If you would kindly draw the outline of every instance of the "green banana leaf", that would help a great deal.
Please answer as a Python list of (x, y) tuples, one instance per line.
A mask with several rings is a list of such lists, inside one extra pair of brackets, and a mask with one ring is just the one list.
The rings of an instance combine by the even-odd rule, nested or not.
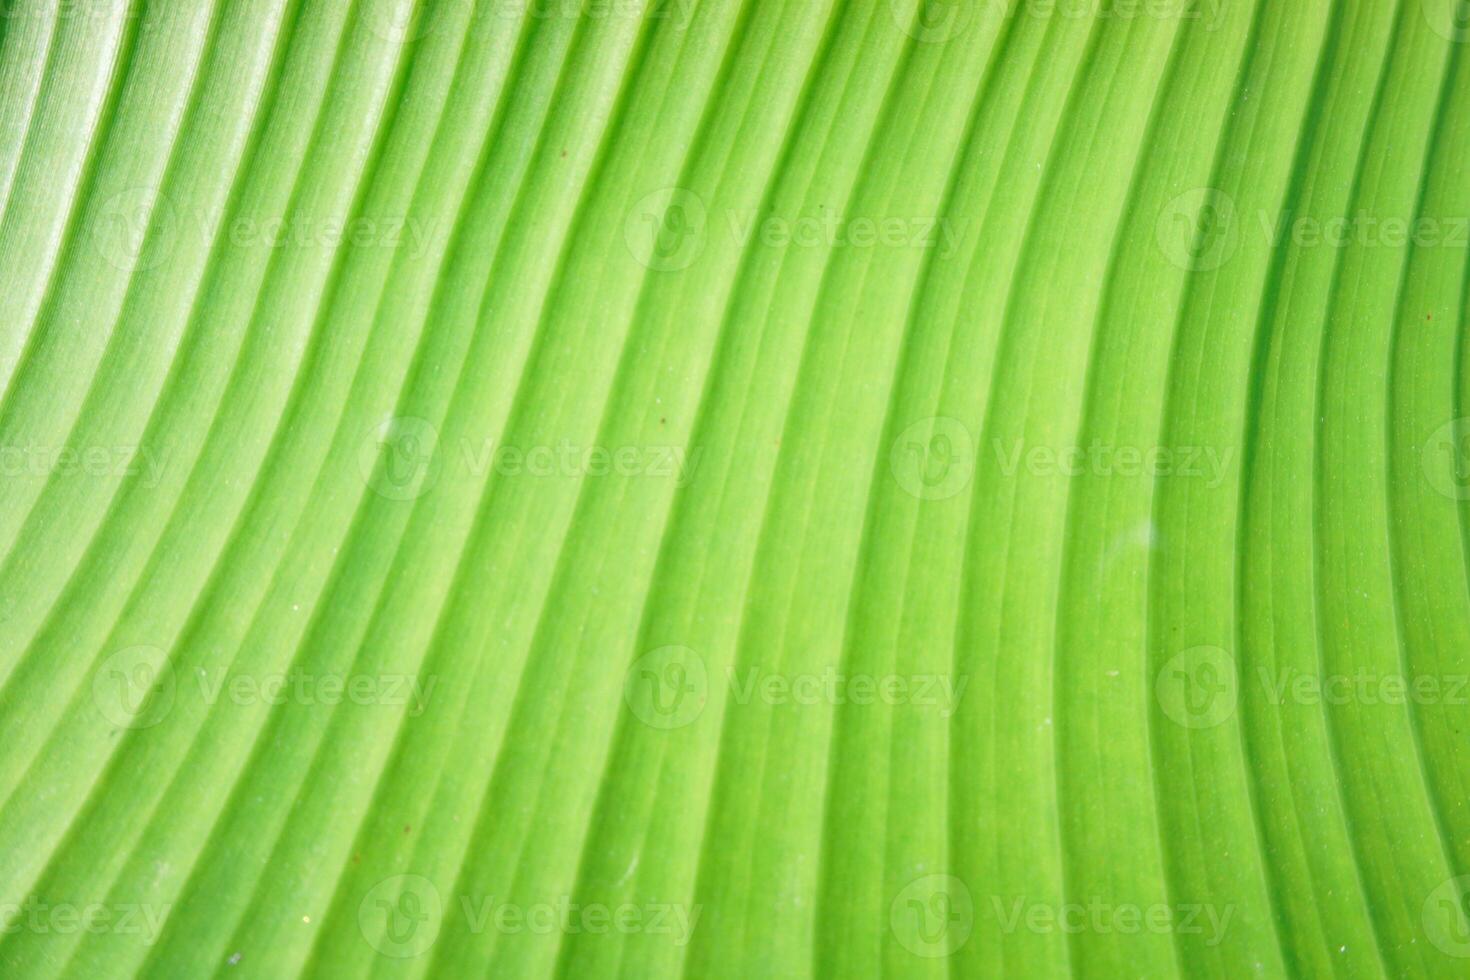
[(0, 977), (376, 977), (1467, 977), (1470, 965), (1470, 3), (1466, 0), (2, 0), (0, 22)]

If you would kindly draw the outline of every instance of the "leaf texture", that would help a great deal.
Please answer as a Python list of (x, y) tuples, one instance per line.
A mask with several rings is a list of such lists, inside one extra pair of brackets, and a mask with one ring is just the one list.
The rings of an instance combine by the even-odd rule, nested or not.
[(1456, 977), (1470, 969), (1470, 356), (1470, 5), (1446, 0), (2, 0), (0, 63), (0, 973), (17, 977), (380, 976), (611, 977)]

